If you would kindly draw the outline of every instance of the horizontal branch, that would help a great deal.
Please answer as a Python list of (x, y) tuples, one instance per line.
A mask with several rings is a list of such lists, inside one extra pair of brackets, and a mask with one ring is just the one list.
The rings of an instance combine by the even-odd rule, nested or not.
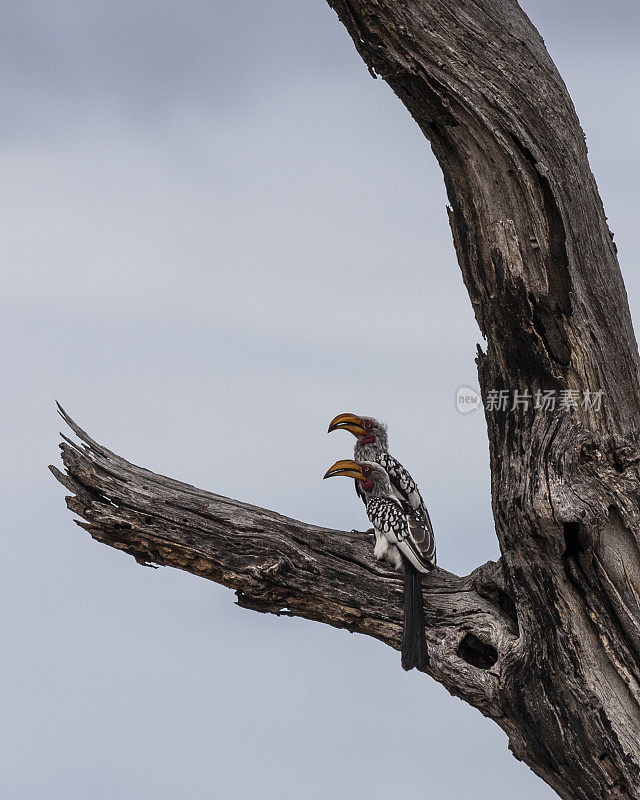
[[(201, 490), (135, 466), (94, 441), (60, 409), (60, 413), (81, 442), (77, 443), (64, 436), (61, 448), (65, 472), (50, 467), (56, 478), (74, 494), (66, 498), (69, 509), (83, 519), (77, 522), (98, 541), (129, 553), (141, 564), (176, 567), (235, 589), (240, 606), (258, 611), (299, 616), (374, 637), (399, 650), (402, 627), (402, 578), (373, 558), (372, 539), (363, 533), (332, 530), (302, 523), (267, 510)], [(491, 717), (500, 717), (498, 694), (503, 659), (515, 642), (516, 622), (502, 580), (501, 565), (490, 562), (463, 579), (439, 568), (423, 578), (428, 643), (431, 657), (429, 673), (444, 686)]]

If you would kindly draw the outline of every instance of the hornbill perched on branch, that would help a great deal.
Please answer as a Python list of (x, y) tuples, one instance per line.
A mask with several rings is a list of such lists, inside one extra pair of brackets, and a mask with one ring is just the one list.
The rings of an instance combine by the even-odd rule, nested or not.
[[(354, 459), (358, 462), (373, 462), (382, 466), (387, 473), (396, 496), (403, 505), (408, 505), (417, 518), (424, 530), (425, 538), (421, 548), (425, 562), (433, 569), (436, 565), (436, 552), (435, 539), (429, 515), (417, 485), (409, 473), (388, 451), (388, 440), (386, 426), (371, 417), (362, 417), (349, 413), (337, 415), (330, 423), (328, 432), (345, 429), (357, 437), (354, 449)], [(360, 488), (360, 482), (355, 480), (356, 492), (366, 504), (366, 500)]]
[(420, 574), (433, 569), (435, 565), (432, 559), (432, 531), (425, 528), (423, 519), (397, 497), (387, 472), (380, 464), (373, 462), (349, 460), (337, 461), (325, 474), (324, 478), (341, 475), (354, 478), (365, 501), (367, 515), (374, 529), (376, 541), (374, 556), (380, 560), (385, 560), (399, 570), (404, 562), (404, 625), (401, 658), (402, 667), (406, 670), (415, 668), (424, 671), (429, 662), (425, 633), (425, 625)]

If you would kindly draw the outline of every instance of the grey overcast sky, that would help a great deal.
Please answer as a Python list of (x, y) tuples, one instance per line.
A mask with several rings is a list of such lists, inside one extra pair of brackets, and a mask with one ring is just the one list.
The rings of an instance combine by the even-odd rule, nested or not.
[[(453, 406), (456, 388), (476, 385), (474, 354), (479, 336), (452, 250), (442, 178), (427, 143), (385, 83), (371, 79), (342, 27), (323, 0), (104, 1), (5, 2), (0, 37), (0, 165), (3, 373), (3, 512), (0, 795), (4, 800), (184, 800), (265, 798), (317, 800), (412, 798), (543, 800), (555, 795), (508, 752), (506, 738), (494, 725), (425, 677), (401, 672), (397, 653), (370, 639), (299, 620), (272, 618), (236, 608), (233, 592), (178, 571), (142, 569), (129, 557), (98, 544), (76, 526), (45, 466), (58, 459), (54, 397), (95, 437), (134, 462), (185, 481), (319, 524), (358, 528), (366, 522), (347, 482), (321, 482), (325, 468), (352, 448), (346, 435), (325, 436), (327, 421), (339, 411), (356, 410), (388, 421), (393, 449), (422, 485), (437, 533), (440, 565), (462, 574), (498, 554), (490, 508), (486, 436), (481, 412), (460, 417)], [(637, 0), (526, 0), (525, 9), (537, 24), (574, 98), (618, 248), (636, 324), (640, 318), (638, 12)]]

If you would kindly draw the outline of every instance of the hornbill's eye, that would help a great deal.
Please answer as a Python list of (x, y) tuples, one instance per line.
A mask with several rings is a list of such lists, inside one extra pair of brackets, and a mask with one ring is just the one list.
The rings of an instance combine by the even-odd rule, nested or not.
[(364, 467), (363, 465), (362, 471), (364, 475), (369, 475), (371, 472), (371, 467), (366, 465)]
[(364, 421), (364, 425), (365, 429), (370, 429), (373, 427), (373, 423), (369, 420)]

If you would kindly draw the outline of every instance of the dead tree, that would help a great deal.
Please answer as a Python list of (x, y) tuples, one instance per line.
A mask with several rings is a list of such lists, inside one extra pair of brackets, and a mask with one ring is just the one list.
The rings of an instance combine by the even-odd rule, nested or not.
[[(462, 579), (440, 569), (423, 581), (432, 677), (493, 720), (508, 734), (512, 751), (565, 799), (640, 798), (640, 539), (638, 420), (640, 416), (638, 354), (615, 248), (588, 161), (584, 137), (568, 92), (533, 25), (513, 0), (329, 0), (372, 73), (388, 82), (428, 138), (443, 171), (450, 204), (449, 216), (459, 263), (486, 346), (476, 358), (485, 405), (489, 391), (552, 391), (571, 397), (602, 391), (602, 409), (579, 406), (563, 413), (520, 405), (513, 411), (487, 412), (494, 516), (502, 557)], [(66, 501), (95, 539), (132, 554), (138, 561), (181, 568), (236, 589), (240, 605), (259, 611), (291, 614), (371, 635), (398, 649), (401, 629), (401, 580), (373, 560), (368, 544), (357, 534), (320, 529), (138, 469), (99, 445), (66, 418), (83, 444), (62, 444), (66, 474), (53, 470), (74, 495)]]

